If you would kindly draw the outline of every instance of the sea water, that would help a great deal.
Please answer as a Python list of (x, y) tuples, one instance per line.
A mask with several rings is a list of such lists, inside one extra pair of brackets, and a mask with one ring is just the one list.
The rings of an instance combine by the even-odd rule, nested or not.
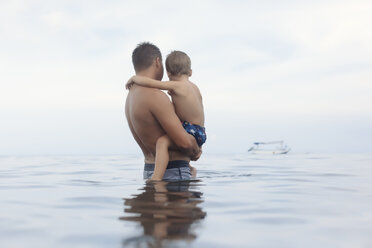
[(292, 154), (263, 156), (244, 154), (218, 155), (204, 154), (200, 161), (193, 163), (199, 172), (196, 181), (146, 184), (142, 178), (143, 162), (141, 156), (78, 156), (0, 157), (0, 248), (33, 247), (230, 247), (372, 247), (372, 155), (363, 154)]

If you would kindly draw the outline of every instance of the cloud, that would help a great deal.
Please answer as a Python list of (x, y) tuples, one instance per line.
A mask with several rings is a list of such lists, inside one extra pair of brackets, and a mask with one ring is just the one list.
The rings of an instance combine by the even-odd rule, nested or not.
[[(230, 112), (237, 116), (249, 116), (257, 114), (298, 116), (308, 115), (319, 121), (319, 116), (335, 115), (340, 116), (372, 116), (372, 102), (370, 98), (372, 94), (372, 31), (367, 24), (372, 22), (370, 1), (262, 1), (190, 1), (182, 6), (167, 0), (154, 2), (148, 1), (20, 1), (0, 1), (0, 35), (2, 44), (0, 48), (0, 111), (9, 113), (13, 111), (25, 113), (56, 112), (68, 118), (74, 115), (66, 112), (81, 111), (110, 110), (117, 114), (124, 104), (125, 95), (124, 82), (134, 73), (131, 63), (131, 53), (138, 42), (151, 41), (160, 47), (164, 55), (174, 49), (183, 50), (192, 58), (193, 74), (192, 80), (198, 84), (203, 94), (207, 118), (218, 119)], [(218, 134), (222, 129), (217, 127), (213, 138), (219, 140)], [(34, 132), (43, 132), (42, 128), (35, 127)]]
[[(63, 106), (88, 107), (116, 105), (118, 101), (108, 101), (109, 97), (117, 98), (121, 84), (133, 71), (130, 64), (130, 52), (139, 41), (148, 40), (153, 41), (166, 53), (173, 49), (184, 50), (190, 54), (193, 62), (195, 83), (199, 80), (207, 98), (212, 100), (207, 106), (218, 106), (222, 101), (215, 101), (225, 94), (227, 108), (231, 108), (239, 96), (242, 105), (250, 105), (262, 98), (272, 106), (281, 101), (274, 96), (279, 92), (282, 98), (303, 103), (301, 108), (295, 109), (297, 104), (286, 103), (274, 111), (318, 111), (310, 97), (305, 96), (306, 92), (317, 93), (323, 103), (327, 96), (321, 96), (322, 88), (327, 92), (340, 86), (330, 79), (352, 74), (362, 80), (352, 84), (342, 81), (343, 89), (348, 85), (354, 93), (366, 88), (363, 78), (371, 78), (372, 56), (372, 31), (365, 25), (371, 21), (370, 14), (371, 4), (366, 1), (324, 1), (302, 2), (296, 1), (259, 3), (250, 1), (215, 2), (211, 1), (199, 2), (181, 7), (173, 5), (168, 1), (161, 1), (156, 4), (146, 4), (133, 1), (115, 1), (107, 3), (99, 1), (61, 1), (17, 1), (13, 3), (2, 3), (1, 13), (7, 21), (0, 24), (1, 35), (6, 38), (6, 46), (0, 50), (2, 54), (0, 62), (6, 72), (0, 77), (4, 83), (2, 92), (11, 90), (11, 94), (5, 94), (2, 101), (9, 107), (42, 107), (40, 102), (47, 101), (49, 107)], [(340, 113), (345, 107), (345, 103), (336, 99)], [(269, 107), (264, 104), (256, 108), (267, 111)], [(16, 102), (11, 100), (13, 94), (19, 96)], [(104, 92), (108, 92), (106, 97), (96, 97)], [(81, 98), (91, 99), (81, 105)], [(251, 96), (247, 99), (245, 91)], [(27, 94), (21, 90), (27, 88)], [(68, 104), (63, 96), (67, 96)]]

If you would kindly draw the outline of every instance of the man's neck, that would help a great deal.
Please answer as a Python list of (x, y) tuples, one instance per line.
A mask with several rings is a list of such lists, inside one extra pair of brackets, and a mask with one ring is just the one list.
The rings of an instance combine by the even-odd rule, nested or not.
[(154, 79), (156, 79), (156, 77), (155, 73), (151, 70), (142, 70), (144, 71), (137, 72), (136, 75), (138, 76), (142, 76)]

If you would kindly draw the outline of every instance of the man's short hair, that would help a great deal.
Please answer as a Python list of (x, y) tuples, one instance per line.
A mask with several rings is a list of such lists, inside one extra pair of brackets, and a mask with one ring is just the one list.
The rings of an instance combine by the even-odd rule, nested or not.
[(184, 75), (188, 75), (190, 74), (191, 66), (191, 61), (188, 55), (185, 53), (181, 51), (173, 51), (167, 56), (165, 64), (167, 72), (174, 76)]
[(138, 72), (147, 68), (150, 67), (154, 60), (158, 57), (162, 60), (162, 56), (159, 48), (153, 44), (149, 42), (143, 42), (139, 44), (138, 44), (136, 48), (134, 50), (132, 54), (132, 60), (135, 71)]

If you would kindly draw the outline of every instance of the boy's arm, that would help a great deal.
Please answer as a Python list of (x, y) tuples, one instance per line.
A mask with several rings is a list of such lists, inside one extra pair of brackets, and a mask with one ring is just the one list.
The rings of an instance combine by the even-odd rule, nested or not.
[(177, 90), (180, 88), (180, 84), (179, 82), (171, 81), (160, 81), (146, 77), (142, 76), (134, 76), (130, 78), (127, 83), (126, 86), (127, 89), (131, 87), (134, 83), (144, 87), (157, 88), (163, 90), (170, 90), (177, 94)]

